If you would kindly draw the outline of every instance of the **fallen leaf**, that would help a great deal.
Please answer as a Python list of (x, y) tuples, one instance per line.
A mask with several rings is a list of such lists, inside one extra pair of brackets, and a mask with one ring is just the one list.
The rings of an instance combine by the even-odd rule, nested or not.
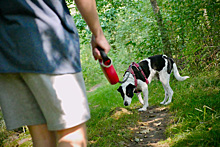
[(146, 127), (148, 126), (142, 126), (139, 128), (144, 129), (148, 128)]
[(140, 134), (146, 134), (150, 132), (150, 130), (149, 129), (145, 129), (145, 130), (140, 131)]
[(149, 119), (150, 118), (156, 117), (156, 115), (149, 115)]
[(151, 111), (149, 111), (150, 114), (151, 112), (151, 114), (155, 112)]
[(135, 137), (135, 142), (139, 142), (141, 140), (139, 138)]
[(154, 123), (154, 126), (160, 126), (161, 124), (161, 122), (157, 123)]

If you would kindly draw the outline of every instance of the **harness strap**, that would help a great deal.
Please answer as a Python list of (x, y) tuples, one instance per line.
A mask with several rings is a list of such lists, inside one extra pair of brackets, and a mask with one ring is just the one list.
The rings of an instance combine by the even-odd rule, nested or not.
[(138, 64), (134, 62), (132, 62), (128, 69), (127, 69), (125, 73), (128, 72), (130, 72), (133, 76), (135, 81), (135, 85), (137, 88), (137, 79), (134, 72), (132, 68), (132, 66), (136, 67), (137, 70), (141, 72), (145, 79), (146, 84), (150, 84), (149, 83), (148, 79), (147, 79), (145, 74), (144, 73), (142, 69), (139, 65), (140, 64)]
[(135, 80), (135, 85), (137, 88), (137, 79), (134, 72), (132, 68), (132, 66), (136, 67), (137, 70), (141, 72), (145, 79), (146, 84), (150, 84), (149, 83), (148, 79), (147, 79), (145, 74), (144, 73), (142, 69), (139, 65), (140, 64), (138, 64), (134, 62), (132, 62), (128, 69), (126, 70), (132, 74)]
[(142, 69), (139, 65), (140, 64), (138, 64), (134, 62), (132, 62), (132, 65), (136, 67), (138, 70), (139, 71), (141, 72), (145, 79), (146, 84), (150, 84), (149, 83), (148, 79), (147, 79), (145, 74), (144, 73)]
[(137, 79), (134, 72), (132, 68), (133, 65), (131, 64), (129, 67), (128, 71), (129, 69), (129, 71), (133, 76), (135, 80), (135, 85), (137, 88)]

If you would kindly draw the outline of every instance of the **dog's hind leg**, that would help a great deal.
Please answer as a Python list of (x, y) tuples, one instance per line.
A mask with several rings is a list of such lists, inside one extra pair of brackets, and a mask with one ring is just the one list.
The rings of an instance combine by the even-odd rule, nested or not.
[[(164, 88), (165, 92), (165, 96), (164, 100), (159, 104), (169, 105), (167, 104), (171, 103), (173, 94), (173, 90), (171, 88), (169, 84), (170, 74), (169, 74), (166, 72), (162, 72), (158, 75), (160, 76), (160, 80)], [(167, 100), (168, 98), (168, 102)]]
[(167, 105), (171, 103), (173, 94), (173, 90), (171, 88), (169, 84), (166, 86), (168, 86), (167, 88), (168, 90), (168, 94), (169, 98), (168, 101), (163, 105)]
[(143, 102), (142, 96), (140, 92), (136, 93), (137, 96), (140, 102), (140, 103), (144, 105), (144, 100)]
[[(173, 94), (173, 91), (170, 86), (168, 82), (165, 86), (163, 83), (163, 85), (165, 92), (165, 97), (164, 100), (159, 104), (169, 105), (167, 104), (171, 103)], [(169, 99), (167, 98), (169, 97)], [(168, 102), (167, 100), (168, 99)]]
[(163, 104), (163, 106), (166, 102), (169, 96), (168, 95), (168, 91), (166, 86), (162, 83), (165, 93), (165, 97), (164, 100), (159, 104)]

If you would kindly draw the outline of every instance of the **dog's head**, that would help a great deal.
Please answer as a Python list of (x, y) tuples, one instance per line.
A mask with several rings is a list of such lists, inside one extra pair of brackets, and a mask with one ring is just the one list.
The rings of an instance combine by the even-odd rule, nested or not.
[(118, 93), (119, 91), (121, 95), (123, 99), (123, 101), (125, 106), (129, 106), (131, 104), (132, 98), (134, 94), (135, 88), (136, 86), (128, 82), (124, 83), (117, 89)]

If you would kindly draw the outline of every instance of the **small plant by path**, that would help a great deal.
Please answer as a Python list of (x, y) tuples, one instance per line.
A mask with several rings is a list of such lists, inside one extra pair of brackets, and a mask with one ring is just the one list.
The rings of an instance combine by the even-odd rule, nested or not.
[(95, 86), (91, 87), (89, 91), (86, 92), (93, 92), (94, 91), (102, 85), (103, 84), (96, 84)]

